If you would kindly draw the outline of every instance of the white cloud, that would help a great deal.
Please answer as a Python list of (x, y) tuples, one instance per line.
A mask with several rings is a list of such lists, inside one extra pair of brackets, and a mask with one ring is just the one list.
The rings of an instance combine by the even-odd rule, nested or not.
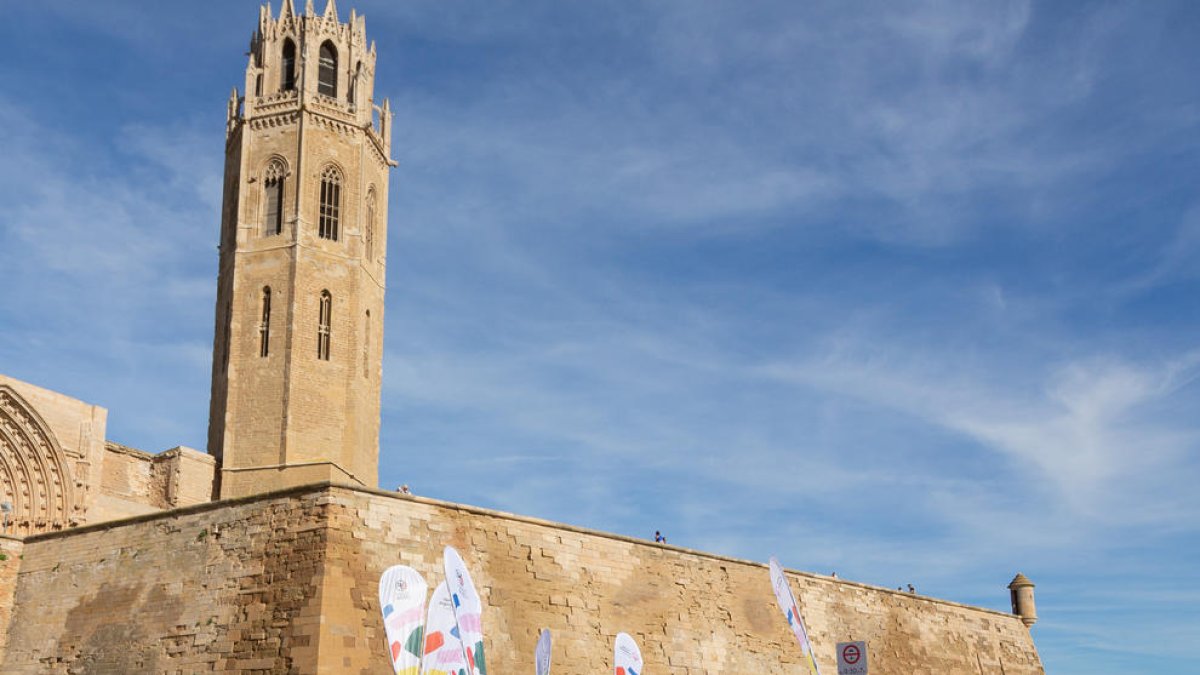
[(1114, 525), (1184, 523), (1195, 516), (1197, 504), (1174, 499), (1195, 476), (1190, 458), (1200, 440), (1200, 431), (1192, 421), (1156, 414), (1155, 407), (1200, 375), (1200, 352), (1190, 352), (1164, 362), (1138, 365), (1114, 357), (1079, 359), (1049, 367), (1046, 379), (1035, 389), (1012, 381), (1001, 364), (992, 364), (991, 371), (956, 369), (956, 354), (943, 352), (934, 357), (910, 345), (903, 349), (879, 348), (852, 349), (820, 359), (797, 363), (779, 362), (764, 369), (764, 375), (852, 396), (903, 412), (971, 438), (1024, 467), (1033, 495), (1049, 488), (1052, 499), (1083, 517)]

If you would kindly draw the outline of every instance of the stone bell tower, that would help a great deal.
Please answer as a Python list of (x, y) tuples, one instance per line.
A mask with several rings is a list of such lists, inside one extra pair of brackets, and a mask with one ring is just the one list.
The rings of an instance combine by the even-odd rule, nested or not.
[(348, 24), (340, 23), (334, 0), (318, 15), (309, 0), (304, 15), (297, 14), (291, 0), (284, 0), (277, 19), (265, 5), (250, 44), (244, 98), (235, 89), (229, 101), (208, 442), (208, 451), (220, 461), (219, 497), (228, 498), (328, 479), (376, 487), (387, 231), (391, 115), (387, 101), (374, 105), (375, 45), (367, 42), (364, 19), (351, 11)]

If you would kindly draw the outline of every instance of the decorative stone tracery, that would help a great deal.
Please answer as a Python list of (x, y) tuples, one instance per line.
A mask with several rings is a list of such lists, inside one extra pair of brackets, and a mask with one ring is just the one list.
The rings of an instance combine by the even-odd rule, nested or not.
[(62, 529), (77, 524), (82, 516), (82, 505), (64, 452), (50, 428), (35, 410), (12, 388), (0, 385), (0, 501), (10, 502), (13, 510), (9, 515), (9, 534), (23, 535)]

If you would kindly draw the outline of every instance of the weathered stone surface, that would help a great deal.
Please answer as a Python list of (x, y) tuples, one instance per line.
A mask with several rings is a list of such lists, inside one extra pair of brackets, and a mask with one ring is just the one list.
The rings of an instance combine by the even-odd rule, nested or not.
[[(409, 564), (436, 583), (445, 544), (462, 551), (485, 601), (486, 651), (492, 673), (527, 672), (539, 628), (554, 630), (557, 673), (596, 673), (610, 668), (612, 641), (618, 631), (630, 632), (641, 644), (649, 673), (729, 673), (798, 672), (797, 648), (773, 601), (765, 566), (471, 507), (373, 491), (326, 485), (157, 514), (130, 521), (28, 538), (15, 592), (16, 605), (0, 672), (147, 672), (380, 673), (388, 670), (376, 591), (377, 577), (389, 564)], [(834, 672), (833, 643), (848, 638), (868, 640), (873, 673), (1042, 673), (1032, 638), (1019, 617), (815, 575), (790, 573), (823, 669)]]
[(23, 542), (19, 539), (0, 535), (0, 657), (4, 652), (7, 635), (12, 613), (14, 597), (23, 548)]

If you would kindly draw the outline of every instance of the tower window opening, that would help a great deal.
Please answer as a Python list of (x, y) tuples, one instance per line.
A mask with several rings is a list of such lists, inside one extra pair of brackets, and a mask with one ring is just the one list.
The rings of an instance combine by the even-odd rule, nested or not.
[(277, 158), (269, 164), (264, 175), (264, 210), (263, 231), (266, 236), (279, 235), (282, 231), (283, 199), (283, 185), (286, 169)]
[(327, 41), (321, 45), (319, 52), (318, 93), (333, 98), (337, 98), (337, 51), (331, 42)]
[(342, 180), (340, 172), (332, 165), (323, 170), (321, 182), (318, 233), (321, 238), (337, 241), (339, 237), (340, 189)]
[(371, 315), (369, 310), (365, 310), (364, 331), (363, 354), (362, 358), (363, 374), (364, 378), (369, 379), (370, 344), (371, 330)]
[(319, 312), (319, 319), (317, 349), (318, 359), (327, 361), (330, 360), (331, 327), (332, 307), (332, 300), (331, 295), (327, 290), (323, 290), (320, 297)]
[(286, 91), (295, 89), (295, 70), (296, 50), (295, 43), (290, 39), (286, 39), (283, 46), (281, 65), (281, 90)]
[(263, 75), (260, 73), (256, 75), (255, 86), (255, 97), (261, 97), (262, 95)]
[(352, 106), (356, 105), (356, 101), (355, 97), (361, 77), (362, 69), (362, 64), (361, 61), (356, 64), (355, 71), (349, 83), (347, 100)]
[(375, 211), (376, 195), (373, 187), (368, 190), (366, 202), (366, 219), (364, 225), (364, 256), (368, 262), (374, 261), (374, 241), (375, 219)]
[(271, 291), (270, 287), (264, 287), (263, 291), (261, 319), (259, 328), (260, 338), (260, 357), (267, 357), (269, 353), (270, 320), (271, 306)]
[(230, 357), (230, 349), (232, 326), (231, 328), (232, 314), (232, 302), (226, 302), (225, 306), (222, 336), (222, 344), (221, 348), (222, 356), (222, 372), (227, 373)]

